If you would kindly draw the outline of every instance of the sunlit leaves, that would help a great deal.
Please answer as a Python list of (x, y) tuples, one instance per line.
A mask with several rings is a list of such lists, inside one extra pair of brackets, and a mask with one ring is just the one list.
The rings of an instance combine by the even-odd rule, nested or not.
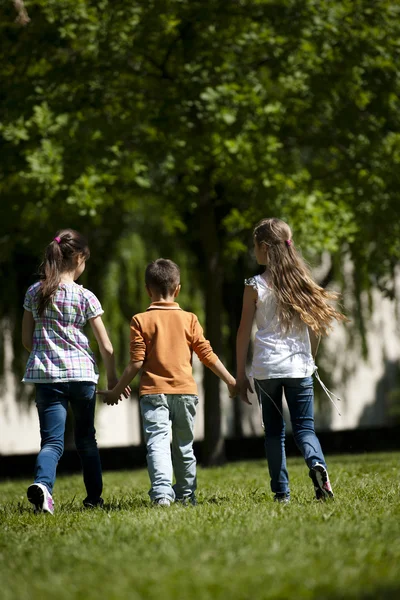
[[(377, 3), (343, 0), (207, 2), (176, 0), (127, 2), (104, 0), (94, 3), (83, 0), (33, 0), (29, 3), (30, 25), (22, 30), (4, 18), (1, 71), (5, 82), (0, 134), (4, 152), (4, 175), (0, 181), (0, 190), (13, 195), (13, 205), (36, 202), (43, 219), (52, 218), (46, 208), (56, 200), (63, 209), (100, 223), (112, 203), (121, 214), (137, 201), (138, 222), (158, 218), (166, 235), (186, 235), (188, 225), (207, 195), (218, 209), (220, 242), (236, 256), (247, 246), (253, 219), (273, 213), (288, 219), (307, 252), (337, 251), (345, 242), (355, 263), (366, 264), (381, 281), (398, 256), (395, 239), (400, 239), (398, 205), (400, 146), (398, 135), (400, 124), (400, 35), (399, 6), (387, 0)], [(378, 239), (382, 242), (374, 247), (362, 241)]]

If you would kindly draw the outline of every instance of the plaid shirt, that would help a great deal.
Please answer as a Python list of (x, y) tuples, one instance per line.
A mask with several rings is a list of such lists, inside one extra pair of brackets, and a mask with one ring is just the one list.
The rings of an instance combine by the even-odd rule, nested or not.
[(45, 310), (42, 316), (37, 315), (37, 294), (41, 284), (37, 282), (27, 290), (24, 302), (24, 309), (32, 312), (35, 323), (33, 338), (33, 345), (22, 381), (29, 383), (40, 383), (78, 381), (88, 381), (97, 383), (99, 375), (94, 356), (90, 349), (88, 340), (83, 332), (83, 328), (87, 321), (103, 313), (100, 302), (92, 292), (75, 283), (61, 283), (52, 300)]

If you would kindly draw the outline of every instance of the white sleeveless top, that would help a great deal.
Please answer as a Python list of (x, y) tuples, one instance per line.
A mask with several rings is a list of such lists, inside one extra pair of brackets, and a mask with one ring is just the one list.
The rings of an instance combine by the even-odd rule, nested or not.
[(268, 284), (267, 280), (261, 274), (246, 280), (245, 284), (254, 288), (258, 294), (255, 317), (257, 328), (257, 332), (255, 336), (253, 360), (250, 375), (259, 380), (278, 378), (301, 378), (311, 376), (315, 370), (315, 366), (311, 351), (311, 345), (307, 326), (298, 318), (287, 332), (283, 332), (276, 312), (277, 304), (273, 290)]

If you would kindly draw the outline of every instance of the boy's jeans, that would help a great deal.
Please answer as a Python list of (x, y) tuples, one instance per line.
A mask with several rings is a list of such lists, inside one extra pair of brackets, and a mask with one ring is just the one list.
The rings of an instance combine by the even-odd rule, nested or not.
[(102, 490), (102, 475), (100, 459), (95, 436), (94, 418), (96, 398), (95, 391), (95, 384), (91, 382), (63, 382), (61, 383), (36, 384), (36, 403), (39, 416), (41, 439), (41, 449), (36, 461), (34, 482), (45, 484), (51, 495), (55, 481), (57, 464), (64, 451), (64, 438), (68, 404), (70, 402), (74, 417), (74, 435), (76, 447), (82, 463), (84, 481), (88, 499), (94, 502), (100, 498)]
[(314, 406), (313, 377), (303, 378), (282, 378), (262, 380), (255, 380), (255, 387), (261, 406), (265, 431), (265, 446), (271, 480), (271, 491), (277, 494), (289, 494), (289, 479), (286, 465), (285, 442), (285, 424), (282, 414), (282, 392), (284, 391), (290, 415), (294, 439), (309, 468), (319, 463), (326, 467), (324, 456), (314, 429)]
[[(194, 422), (198, 400), (197, 396), (176, 394), (153, 394), (141, 396), (140, 402), (143, 421), (144, 433), (147, 450), (147, 461), (151, 487), (149, 494), (152, 501), (161, 497), (166, 497), (173, 501), (193, 496), (196, 489), (196, 459), (193, 452)], [(172, 459), (170, 444), (170, 420), (172, 424)], [(173, 469), (176, 482), (172, 487)]]

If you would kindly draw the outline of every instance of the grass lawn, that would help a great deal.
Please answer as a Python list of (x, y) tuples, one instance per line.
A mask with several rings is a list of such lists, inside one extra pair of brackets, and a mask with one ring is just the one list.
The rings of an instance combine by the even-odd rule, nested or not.
[(302, 599), (400, 599), (400, 454), (383, 454), (328, 457), (331, 480), (336, 497), (334, 502), (320, 503), (313, 501), (313, 488), (304, 464), (300, 459), (289, 459), (292, 499), (290, 506), (273, 504), (265, 461), (242, 462), (198, 472), (198, 507), (173, 506), (169, 508), (151, 507), (147, 496), (148, 480), (146, 471), (104, 473), (106, 510), (86, 510), (80, 507), (85, 493), (80, 475), (59, 477), (55, 488), (56, 516), (34, 515), (25, 495), (29, 481), (10, 481), (0, 483), (0, 600), (73, 599), (225, 600)]

